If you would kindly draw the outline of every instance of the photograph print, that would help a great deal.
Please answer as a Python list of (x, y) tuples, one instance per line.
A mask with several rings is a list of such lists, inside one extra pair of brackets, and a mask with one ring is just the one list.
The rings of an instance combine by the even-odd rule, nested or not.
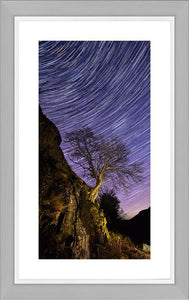
[(39, 259), (150, 259), (150, 41), (39, 41), (38, 49), (39, 61), (39, 81), (38, 85), (39, 101)]

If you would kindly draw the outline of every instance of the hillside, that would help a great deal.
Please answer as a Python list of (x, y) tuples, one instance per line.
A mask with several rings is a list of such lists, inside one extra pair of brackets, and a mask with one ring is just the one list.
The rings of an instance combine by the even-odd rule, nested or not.
[(148, 208), (148, 209), (140, 211), (136, 216), (131, 219), (127, 220), (121, 220), (119, 224), (119, 232), (130, 236), (132, 240), (133, 241), (138, 244), (146, 243), (146, 244), (150, 245), (150, 208)]
[(39, 112), (39, 259), (58, 259), (67, 258), (78, 259), (119, 258), (149, 258), (149, 255), (134, 245), (128, 237), (109, 232), (106, 226), (107, 222), (103, 212), (97, 200), (91, 198), (91, 188), (73, 172), (71, 168), (68, 164), (60, 147), (61, 139), (59, 132), (55, 125), (45, 116), (40, 107)]

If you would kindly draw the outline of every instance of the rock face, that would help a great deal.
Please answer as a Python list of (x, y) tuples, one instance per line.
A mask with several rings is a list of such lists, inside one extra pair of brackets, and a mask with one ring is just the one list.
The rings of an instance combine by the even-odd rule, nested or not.
[(59, 132), (56, 127), (42, 112), (41, 107), (39, 110), (39, 258), (44, 259), (55, 258), (97, 258), (99, 245), (105, 243), (108, 233), (106, 226), (106, 220), (96, 201), (93, 204), (89, 199), (90, 189), (72, 170), (65, 158), (60, 147), (61, 139)]

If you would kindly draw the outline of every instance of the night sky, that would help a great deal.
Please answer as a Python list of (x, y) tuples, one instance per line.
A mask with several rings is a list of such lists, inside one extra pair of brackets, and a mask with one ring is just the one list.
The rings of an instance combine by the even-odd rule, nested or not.
[(144, 180), (138, 184), (133, 183), (129, 191), (118, 190), (117, 195), (121, 202), (121, 207), (129, 218), (136, 214), (141, 210), (150, 207), (150, 42), (146, 41), (45, 41), (39, 43), (39, 85), (40, 89), (39, 100), (42, 109), (44, 113), (56, 126), (59, 130), (62, 137), (61, 147), (67, 159), (76, 173), (81, 177), (81, 172), (68, 160), (67, 153), (69, 152), (68, 145), (64, 143), (65, 132), (89, 126), (95, 134), (100, 134), (107, 138), (113, 135), (117, 135), (130, 150), (130, 162), (143, 162), (143, 171)]

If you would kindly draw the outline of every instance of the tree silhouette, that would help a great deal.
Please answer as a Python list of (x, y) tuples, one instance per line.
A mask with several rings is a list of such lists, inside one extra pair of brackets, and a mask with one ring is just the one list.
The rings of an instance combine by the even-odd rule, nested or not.
[(116, 196), (115, 192), (112, 190), (108, 191), (107, 189), (107, 191), (100, 195), (99, 198), (100, 208), (103, 209), (105, 217), (106, 217), (108, 229), (112, 231), (117, 231), (118, 221), (122, 219), (122, 212), (120, 208), (120, 201)]
[(141, 164), (135, 163), (129, 163), (129, 157), (130, 151), (117, 137), (113, 137), (109, 139), (105, 139), (104, 137), (95, 135), (94, 134), (89, 127), (77, 130), (67, 133), (66, 134), (65, 142), (70, 144), (69, 154), (69, 158), (73, 163), (77, 165), (83, 170), (83, 174), (86, 178), (95, 180), (95, 186), (91, 190), (91, 200), (95, 200), (99, 194), (100, 188), (104, 183), (110, 182), (114, 188), (121, 187), (128, 188), (130, 181), (139, 182), (142, 178), (142, 171)]

